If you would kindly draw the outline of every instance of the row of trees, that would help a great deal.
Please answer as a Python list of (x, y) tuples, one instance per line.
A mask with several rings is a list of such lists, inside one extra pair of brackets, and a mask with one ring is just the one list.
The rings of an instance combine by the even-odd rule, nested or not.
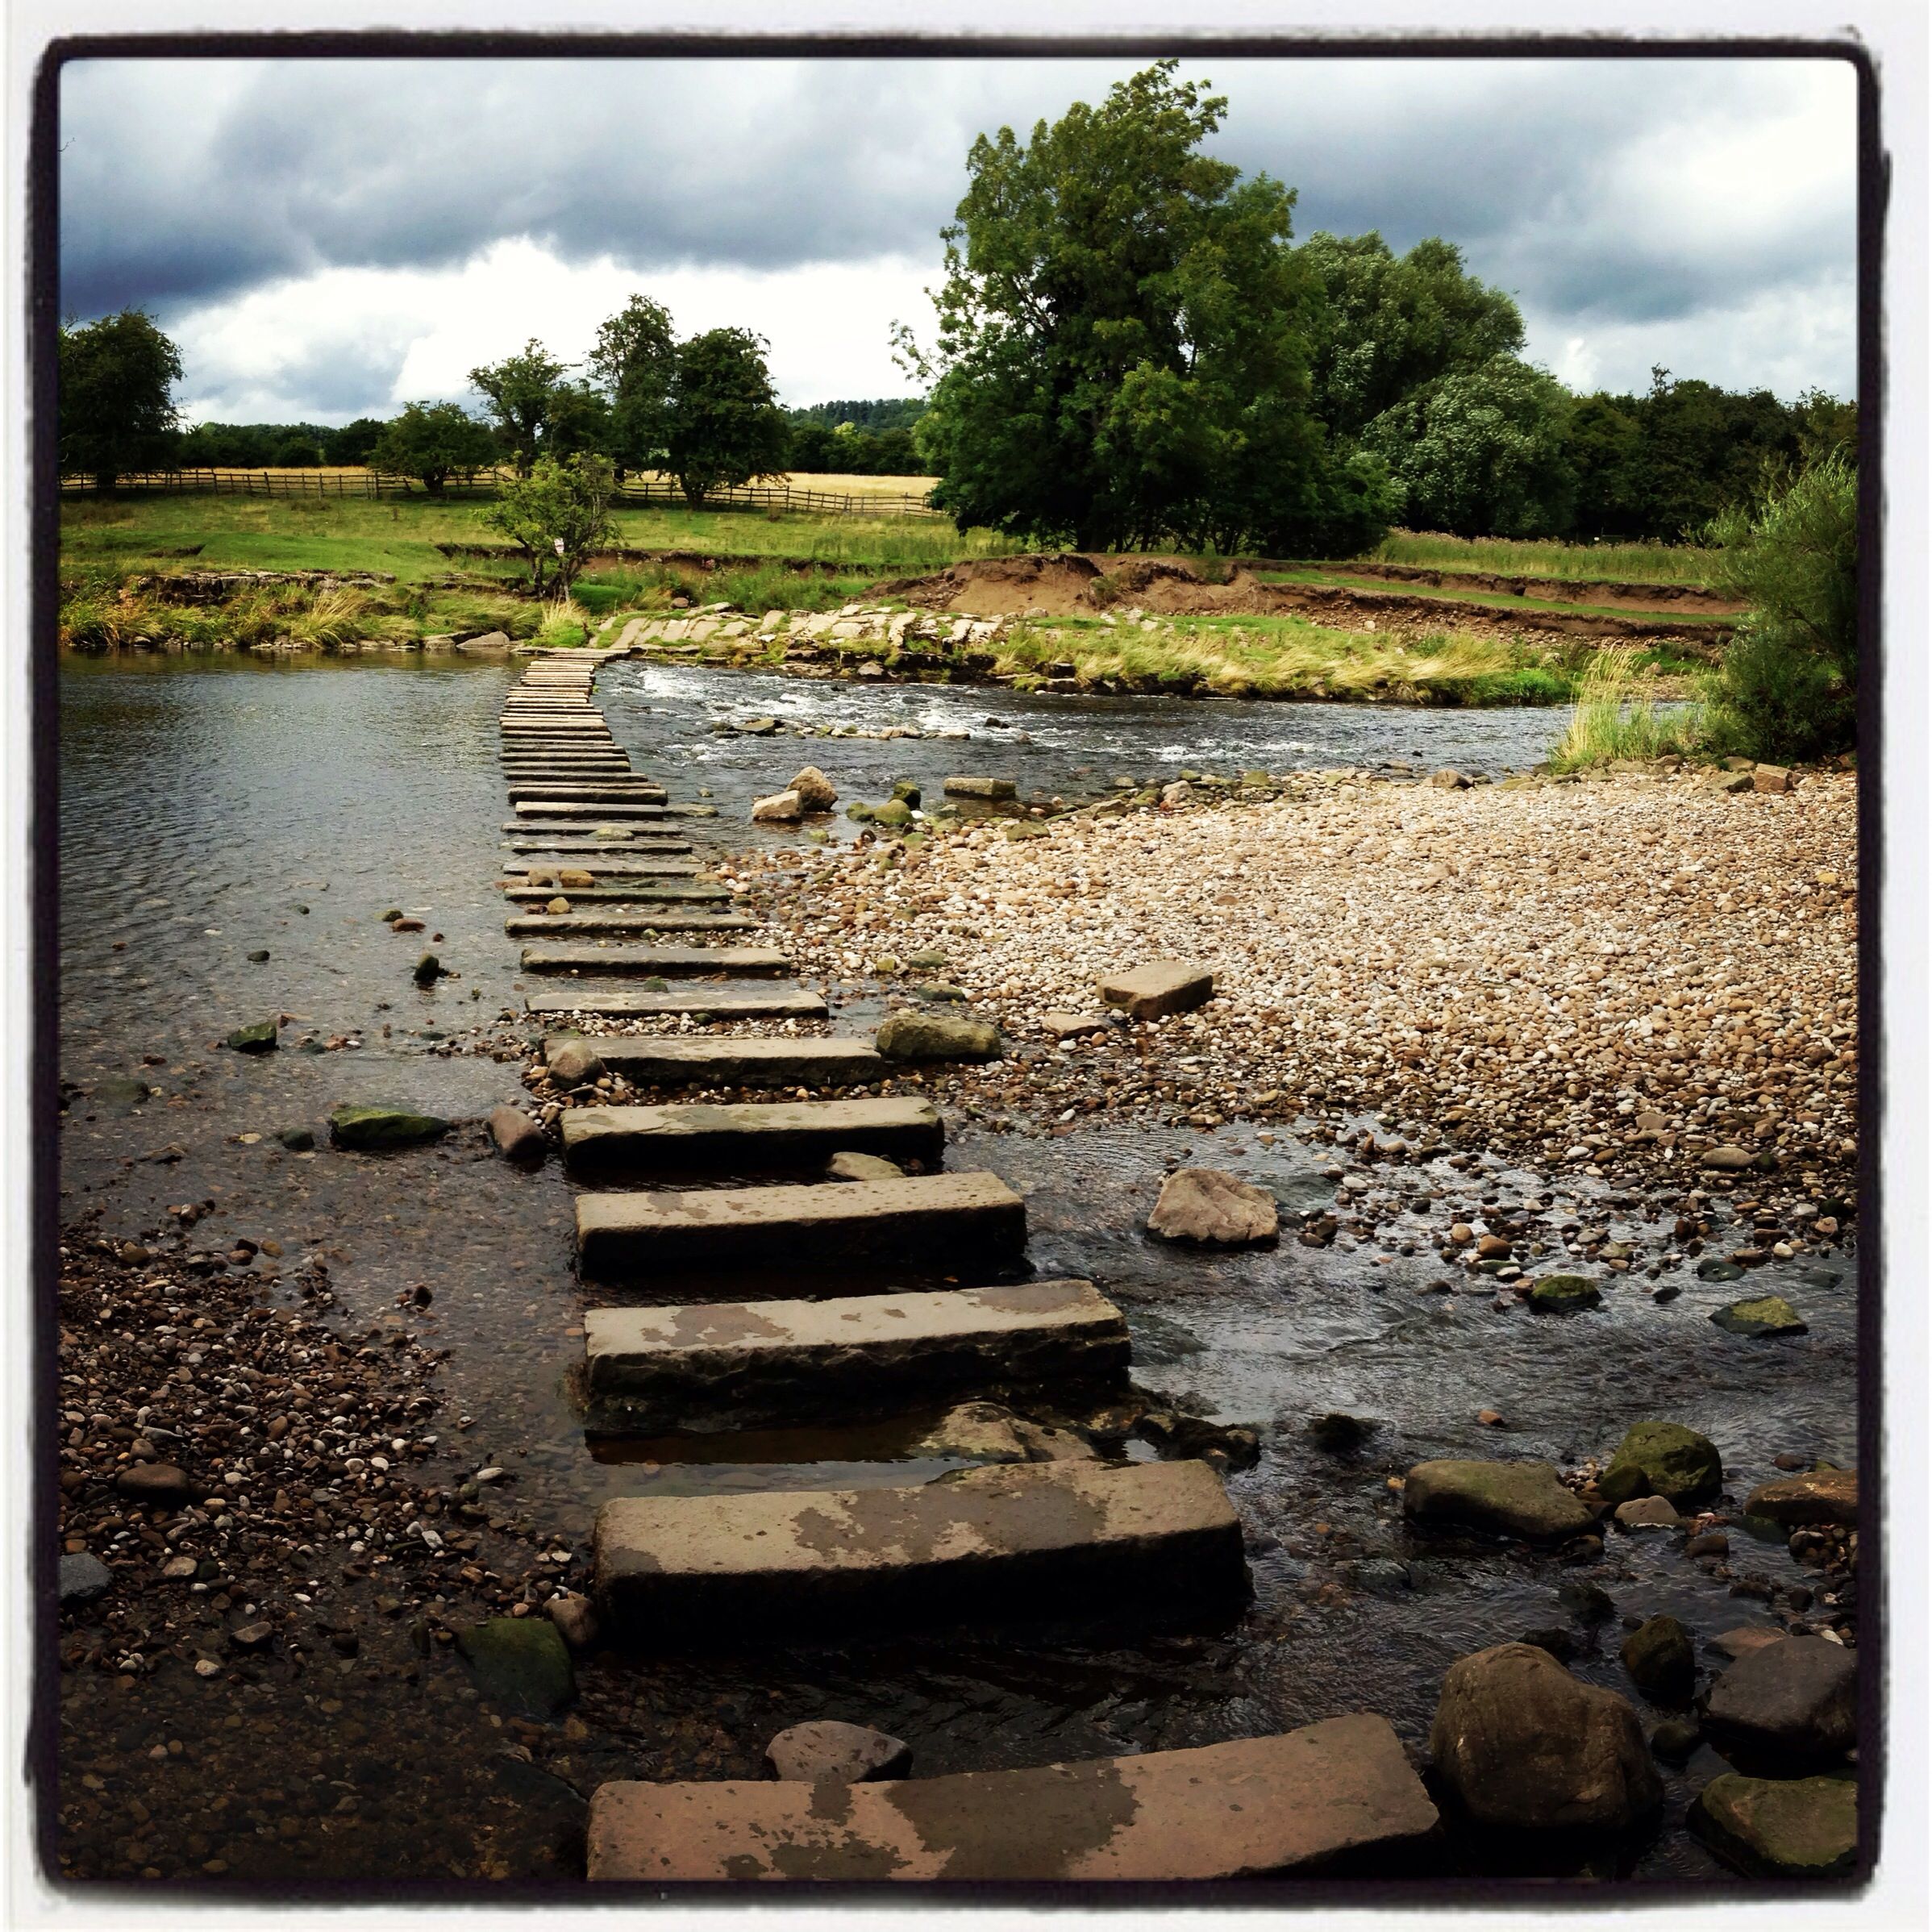
[(937, 341), (928, 349), (900, 330), (901, 360), (931, 391), (914, 437), (958, 522), (1094, 549), (1174, 542), (1292, 555), (1337, 554), (1364, 546), (1390, 523), (1468, 535), (1682, 538), (1828, 452), (1855, 459), (1853, 406), (1814, 393), (1788, 406), (1765, 391), (1739, 395), (1655, 370), (1647, 394), (1576, 396), (1522, 357), (1524, 326), (1514, 301), (1468, 273), (1455, 246), (1432, 237), (1398, 256), (1378, 234), (1291, 241), (1294, 193), (1264, 174), (1248, 177), (1203, 152), (1226, 103), (1175, 78), (1172, 61), (1159, 63), (1021, 142), (1009, 128), (976, 141), (968, 156), (968, 189), (947, 229)]
[[(1855, 459), (1853, 408), (1816, 393), (1792, 406), (1655, 372), (1647, 394), (1576, 396), (1523, 358), (1524, 324), (1514, 301), (1468, 272), (1455, 246), (1432, 237), (1398, 256), (1378, 234), (1293, 241), (1293, 192), (1263, 173), (1247, 177), (1203, 150), (1226, 106), (1161, 61), (1020, 142), (1010, 128), (974, 142), (956, 221), (947, 228), (937, 339), (927, 348), (897, 330), (898, 357), (930, 400), (841, 401), (788, 414), (777, 406), (760, 337), (728, 327), (677, 339), (664, 306), (638, 294), (605, 323), (581, 368), (539, 343), (470, 373), (482, 413), (448, 402), (412, 403), (389, 423), (194, 429), (168, 450), (178, 356), (148, 318), (131, 311), (61, 335), (63, 464), (103, 477), (163, 461), (286, 460), (298, 448), (417, 477), (437, 493), (452, 475), (506, 460), (526, 478), (540, 457), (602, 456), (619, 481), (632, 469), (671, 473), (694, 505), (716, 489), (784, 469), (937, 474), (936, 501), (960, 523), (1096, 550), (1173, 544), (1280, 555), (1344, 555), (1371, 545), (1391, 523), (1471, 535), (1681, 538), (1830, 451)], [(257, 435), (274, 450), (222, 442)]]

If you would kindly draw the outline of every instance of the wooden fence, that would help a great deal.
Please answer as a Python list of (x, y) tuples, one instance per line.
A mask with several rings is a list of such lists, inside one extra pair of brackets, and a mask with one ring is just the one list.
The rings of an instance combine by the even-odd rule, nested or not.
[[(306, 469), (198, 468), (124, 475), (119, 479), (119, 489), (128, 493), (196, 493), (256, 495), (382, 498), (428, 495), (418, 481), (363, 468)], [(753, 484), (708, 492), (703, 506), (708, 510), (751, 510), (823, 516), (935, 517), (942, 515), (923, 495), (837, 493), (791, 485)], [(685, 506), (686, 498), (674, 480), (635, 476), (614, 490), (613, 502), (624, 506), (662, 503)], [(444, 487), (445, 498), (481, 498), (495, 495), (503, 473), (494, 470), (451, 477)], [(97, 479), (87, 475), (62, 477), (62, 495), (94, 493)]]

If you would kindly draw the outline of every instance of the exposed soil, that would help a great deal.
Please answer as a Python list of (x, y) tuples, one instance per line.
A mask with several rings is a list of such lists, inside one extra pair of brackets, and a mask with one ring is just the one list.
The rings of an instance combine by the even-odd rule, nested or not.
[(1728, 625), (1646, 622), (1642, 617), (1551, 612), (1336, 585), (1267, 584), (1243, 566), (1232, 567), (1226, 582), (1212, 582), (1185, 562), (1171, 558), (1099, 559), (1081, 553), (1062, 552), (968, 560), (927, 577), (893, 580), (875, 585), (876, 592), (921, 607), (975, 615), (1072, 616), (1126, 606), (1164, 615), (1302, 614), (1339, 627), (1366, 627), (1424, 619), (1431, 627), (1568, 636), (1670, 640), (1686, 647), (1710, 650), (1730, 639)]
[(1361, 579), (1594, 605), (1638, 610), (1689, 610), (1715, 615), (1737, 615), (1747, 608), (1743, 602), (1723, 598), (1701, 585), (1688, 584), (1647, 584), (1612, 579), (1569, 579), (1534, 575), (1514, 576), (1421, 566), (1354, 562), (1301, 563), (1243, 558), (1239, 567), (1253, 572), (1313, 568)]

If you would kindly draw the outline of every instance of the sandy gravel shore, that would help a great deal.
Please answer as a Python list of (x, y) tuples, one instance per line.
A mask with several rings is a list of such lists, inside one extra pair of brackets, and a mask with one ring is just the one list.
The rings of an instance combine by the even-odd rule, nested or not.
[[(1793, 1179), (1848, 1180), (1855, 1117), (1855, 780), (1821, 774), (1784, 795), (1720, 794), (1691, 776), (1638, 773), (1576, 783), (1468, 788), (1311, 781), (1272, 801), (1197, 804), (1054, 822), (1046, 836), (1012, 841), (997, 822), (942, 834), (885, 865), (872, 845), (746, 859), (738, 874), (787, 926), (805, 969), (834, 982), (872, 974), (909, 997), (948, 981), (1021, 1045), (1046, 1046), (1039, 1016), (1052, 1009), (1093, 1011), (1097, 973), (1158, 958), (1193, 959), (1214, 968), (1219, 995), (1200, 1012), (1054, 1048), (1027, 1082), (1037, 1106), (1144, 1110), (1200, 1123), (1315, 1110), (1371, 1110), (1524, 1157), (1694, 1173), (1720, 1146), (1773, 1157)], [(961, 1084), (1010, 1085), (991, 1068)]]

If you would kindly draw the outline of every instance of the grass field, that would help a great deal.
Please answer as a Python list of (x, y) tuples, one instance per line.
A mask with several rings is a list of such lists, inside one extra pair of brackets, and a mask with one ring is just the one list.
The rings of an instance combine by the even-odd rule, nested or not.
[(1576, 544), (1553, 540), (1467, 539), (1438, 534), (1395, 531), (1358, 561), (1566, 578), (1600, 578), (1635, 582), (1703, 585), (1711, 568), (1711, 552), (1694, 548), (1639, 543)]
[(1640, 614), (1644, 622), (1659, 625), (1726, 623), (1734, 620), (1704, 612), (1634, 612), (1627, 607), (1595, 604), (1569, 599), (1553, 600), (1477, 589), (1466, 590), (1416, 584), (1397, 584), (1348, 574), (1346, 565), (1332, 569), (1315, 568), (1260, 573), (1260, 581), (1265, 583), (1295, 583), (1350, 588), (1385, 593), (1393, 589), (1402, 594), (1443, 601), (1472, 603), (1532, 614), (1546, 612), (1611, 616), (1627, 618)]

